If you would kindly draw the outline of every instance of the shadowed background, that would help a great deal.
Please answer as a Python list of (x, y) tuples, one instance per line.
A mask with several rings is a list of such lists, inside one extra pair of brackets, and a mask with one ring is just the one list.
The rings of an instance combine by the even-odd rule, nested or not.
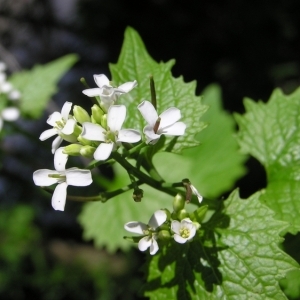
[[(295, 0), (259, 1), (183, 1), (161, 0), (143, 1), (113, 0), (109, 1), (95, 0), (0, 0), (0, 59), (6, 63), (10, 72), (31, 68), (36, 63), (42, 64), (69, 53), (77, 53), (81, 60), (64, 76), (59, 85), (60, 91), (53, 98), (42, 120), (34, 122), (21, 120), (20, 125), (37, 137), (47, 128), (45, 120), (53, 110), (59, 110), (66, 100), (84, 106), (88, 100), (81, 92), (83, 87), (79, 82), (80, 77), (85, 77), (88, 83), (94, 87), (93, 74), (109, 74), (108, 63), (117, 61), (126, 26), (131, 26), (139, 32), (151, 56), (158, 61), (166, 61), (174, 57), (177, 61), (173, 71), (175, 77), (182, 75), (186, 81), (197, 80), (199, 94), (210, 83), (216, 82), (222, 87), (225, 110), (243, 112), (242, 97), (266, 101), (275, 87), (280, 87), (288, 94), (300, 85), (300, 41), (299, 37), (300, 23), (300, 2)], [(2, 242), (0, 253), (0, 296), (4, 299), (26, 299), (32, 297), (43, 299), (138, 299), (137, 291), (141, 283), (141, 274), (136, 271), (145, 258), (135, 251), (110, 255), (103, 250), (95, 250), (90, 243), (82, 243), (82, 230), (75, 219), (81, 208), (80, 204), (70, 204), (66, 212), (59, 213), (52, 210), (49, 197), (41, 200), (32, 181), (32, 171), (41, 168), (53, 168), (49, 141), (42, 150), (22, 136), (16, 135), (2, 140), (0, 185), (1, 217), (0, 230)], [(246, 197), (265, 186), (265, 173), (257, 161), (251, 159), (246, 163), (250, 172), (235, 185), (241, 187), (241, 196)], [(108, 177), (114, 176), (109, 169), (105, 171)], [(30, 163), (33, 155), (39, 158), (34, 160), (34, 165)]]

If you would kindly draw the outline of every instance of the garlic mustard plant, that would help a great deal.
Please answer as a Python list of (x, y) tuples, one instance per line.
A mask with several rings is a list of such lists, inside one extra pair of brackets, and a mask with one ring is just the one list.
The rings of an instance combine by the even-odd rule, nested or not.
[(43, 141), (55, 135), (58, 135), (54, 140), (52, 144), (52, 154), (56, 151), (61, 144), (64, 139), (68, 140), (70, 142), (76, 142), (77, 140), (76, 136), (73, 134), (75, 128), (76, 122), (74, 118), (70, 117), (69, 113), (71, 112), (72, 102), (65, 102), (62, 108), (61, 112), (55, 112), (51, 114), (46, 122), (54, 128), (46, 130), (40, 135), (40, 140)]
[(158, 235), (158, 230), (161, 225), (166, 221), (167, 217), (166, 211), (161, 210), (157, 210), (151, 217), (147, 225), (141, 222), (133, 221), (126, 223), (124, 226), (125, 229), (130, 232), (139, 234), (144, 236), (138, 241), (138, 247), (140, 251), (145, 251), (149, 248), (151, 255), (155, 255), (159, 248), (157, 241)]
[(196, 233), (197, 227), (189, 218), (185, 218), (180, 222), (177, 220), (173, 220), (171, 224), (171, 228), (174, 233), (174, 240), (178, 243), (182, 244), (185, 243), (190, 240), (194, 237)]
[(178, 122), (181, 118), (181, 113), (179, 109), (175, 107), (171, 107), (158, 116), (157, 112), (151, 102), (147, 101), (143, 101), (142, 103), (138, 105), (138, 109), (148, 124), (145, 126), (143, 131), (146, 137), (147, 143), (155, 144), (159, 139), (161, 135), (176, 136), (180, 136), (185, 133), (186, 125), (182, 122)]
[(94, 154), (94, 158), (97, 160), (106, 160), (110, 155), (113, 150), (123, 142), (128, 143), (135, 143), (140, 141), (141, 137), (140, 133), (136, 130), (132, 129), (121, 129), (123, 124), (126, 117), (126, 107), (123, 105), (114, 105), (109, 108), (107, 115), (107, 128), (103, 128), (101, 125), (88, 122), (84, 122), (83, 125), (82, 137), (88, 140), (101, 142), (97, 148)]
[(106, 75), (102, 74), (98, 74), (100, 75), (94, 75), (94, 79), (96, 84), (99, 88), (92, 88), (83, 90), (84, 94), (90, 97), (95, 97), (99, 96), (101, 100), (101, 107), (102, 107), (107, 111), (110, 106), (116, 103), (117, 99), (123, 94), (130, 92), (133, 88), (137, 86), (137, 81), (135, 80), (131, 82), (128, 82), (124, 83), (117, 87), (113, 87), (110, 82)]
[(52, 198), (52, 207), (56, 210), (64, 211), (66, 199), (68, 185), (79, 186), (86, 186), (92, 184), (92, 179), (90, 170), (75, 168), (77, 167), (66, 169), (65, 166), (67, 162), (68, 157), (69, 156), (63, 153), (63, 148), (58, 148), (55, 153), (54, 158), (54, 162), (55, 170), (43, 169), (38, 170), (33, 173), (33, 179), (35, 184), (39, 186), (48, 186), (58, 183), (54, 191)]

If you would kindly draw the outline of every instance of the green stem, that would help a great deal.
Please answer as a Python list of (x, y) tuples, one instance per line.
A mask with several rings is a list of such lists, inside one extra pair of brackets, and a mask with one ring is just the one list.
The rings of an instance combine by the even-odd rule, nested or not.
[(135, 153), (140, 151), (140, 150), (146, 146), (146, 144), (143, 140), (143, 142), (132, 148), (126, 151), (126, 157), (127, 157)]
[(182, 193), (182, 191), (178, 190), (175, 188), (171, 186), (167, 187), (162, 186), (162, 182), (160, 182), (156, 180), (139, 170), (133, 166), (117, 152), (113, 152), (112, 155), (113, 157), (126, 171), (131, 173), (144, 183), (145, 183), (152, 187), (168, 194), (172, 196), (174, 196), (178, 193)]
[[(130, 190), (134, 188), (136, 186), (134, 185), (139, 185), (143, 183), (141, 181), (137, 181), (134, 183), (132, 183), (122, 188), (109, 192), (103, 192), (96, 196), (84, 197), (86, 196), (79, 196), (67, 195), (67, 200), (75, 201), (80, 202), (91, 202), (100, 201), (104, 203), (112, 198)], [(49, 193), (53, 194), (53, 190), (47, 187), (42, 187), (43, 189)]]

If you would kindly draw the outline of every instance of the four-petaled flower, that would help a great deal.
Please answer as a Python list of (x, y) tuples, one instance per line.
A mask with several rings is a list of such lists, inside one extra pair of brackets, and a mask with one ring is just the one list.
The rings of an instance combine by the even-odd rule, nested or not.
[(111, 153), (121, 142), (134, 143), (140, 141), (141, 137), (140, 133), (136, 130), (132, 129), (121, 129), (125, 119), (126, 115), (126, 107), (123, 105), (114, 105), (110, 106), (107, 114), (107, 130), (100, 125), (88, 122), (84, 122), (83, 125), (82, 137), (88, 140), (101, 142), (94, 153), (95, 160), (105, 160), (109, 157)]
[(167, 216), (166, 212), (162, 210), (157, 210), (152, 216), (147, 224), (140, 222), (134, 221), (126, 223), (124, 227), (128, 232), (140, 234), (145, 236), (143, 237), (139, 240), (138, 247), (140, 251), (144, 251), (150, 248), (150, 254), (153, 255), (158, 251), (159, 247), (157, 241), (156, 242), (157, 236), (157, 229), (166, 221), (167, 217)]
[(69, 142), (73, 143), (77, 141), (76, 137), (72, 137), (76, 123), (75, 119), (69, 118), (69, 114), (71, 110), (72, 104), (71, 102), (65, 102), (62, 108), (61, 113), (57, 112), (52, 113), (46, 122), (54, 128), (46, 130), (40, 135), (40, 140), (44, 141), (45, 140), (57, 134), (58, 135), (54, 140), (52, 144), (52, 154), (56, 151), (64, 139), (59, 135), (63, 135), (67, 138)]
[(68, 157), (69, 156), (63, 153), (63, 147), (56, 150), (54, 157), (54, 162), (55, 170), (43, 169), (38, 170), (33, 173), (33, 179), (35, 184), (39, 186), (49, 186), (53, 184), (58, 183), (54, 191), (52, 198), (52, 205), (55, 210), (59, 210), (63, 211), (65, 206), (67, 190), (67, 185), (78, 186), (86, 186), (92, 184), (92, 179), (90, 170), (84, 169), (73, 168), (65, 169), (65, 167)]
[(158, 116), (157, 112), (151, 102), (147, 101), (143, 101), (142, 103), (138, 105), (138, 109), (148, 124), (145, 126), (143, 131), (146, 137), (146, 142), (148, 143), (155, 144), (159, 139), (162, 134), (169, 136), (180, 136), (185, 133), (186, 125), (182, 122), (178, 122), (179, 119), (180, 121), (181, 115), (179, 108), (172, 107), (168, 109)]
[(92, 88), (83, 90), (84, 94), (90, 97), (100, 96), (102, 102), (101, 105), (103, 107), (107, 110), (112, 105), (116, 102), (120, 95), (130, 92), (136, 85), (137, 87), (137, 81), (135, 80), (131, 82), (127, 82), (117, 87), (113, 87), (110, 83), (108, 78), (103, 74), (98, 74), (100, 75), (94, 75), (94, 79), (96, 84), (97, 84), (98, 88)]
[(177, 220), (173, 220), (171, 224), (171, 228), (174, 233), (174, 240), (179, 243), (182, 244), (192, 239), (195, 235), (197, 228), (197, 227), (189, 218), (185, 218), (180, 222)]

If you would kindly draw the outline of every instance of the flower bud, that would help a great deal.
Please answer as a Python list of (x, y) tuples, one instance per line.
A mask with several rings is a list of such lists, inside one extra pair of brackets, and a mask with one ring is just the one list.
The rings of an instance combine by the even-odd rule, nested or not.
[(101, 126), (105, 129), (107, 129), (107, 114), (106, 114), (102, 116), (101, 122)]
[(177, 215), (180, 221), (181, 220), (185, 218), (189, 217), (189, 213), (184, 209), (180, 210), (177, 214)]
[(203, 220), (205, 216), (208, 209), (208, 205), (203, 205), (205, 206), (201, 206), (194, 211), (195, 212), (190, 213), (190, 219), (194, 222), (202, 223)]
[(73, 108), (73, 114), (76, 120), (81, 124), (83, 124), (85, 122), (91, 122), (91, 119), (87, 111), (80, 106), (75, 105)]
[(66, 154), (73, 156), (79, 156), (80, 154), (80, 150), (82, 147), (82, 145), (78, 144), (70, 144), (72, 145), (65, 146), (63, 150), (63, 153)]
[(82, 147), (80, 150), (80, 155), (81, 155), (88, 158), (92, 158), (94, 153), (96, 149), (97, 148), (87, 145), (83, 146)]
[(69, 142), (72, 143), (76, 143), (77, 141), (77, 136), (74, 134), (73, 133), (69, 135), (64, 134), (60, 132), (59, 135), (60, 137), (64, 139), (64, 140)]
[(143, 197), (143, 190), (139, 188), (135, 188), (133, 194), (133, 198), (135, 202), (141, 202), (141, 201)]
[(171, 239), (171, 235), (169, 231), (167, 230), (160, 230), (158, 233), (158, 237), (157, 235), (158, 240), (162, 242), (163, 244), (167, 244), (170, 240)]
[(94, 121), (94, 123), (101, 124), (102, 117), (104, 114), (102, 110), (98, 105), (94, 104), (91, 109), (92, 113), (92, 121)]
[(78, 136), (81, 134), (82, 130), (83, 129), (76, 124), (74, 127), (73, 133), (69, 135), (63, 134), (61, 131), (59, 134), (63, 139), (71, 143), (76, 143), (77, 141)]
[(84, 138), (80, 135), (79, 135), (77, 139), (82, 145), (92, 145), (92, 141), (88, 140)]
[(173, 203), (173, 209), (175, 213), (176, 213), (181, 210), (184, 209), (185, 204), (185, 200), (182, 196), (181, 194), (177, 194), (174, 198)]

